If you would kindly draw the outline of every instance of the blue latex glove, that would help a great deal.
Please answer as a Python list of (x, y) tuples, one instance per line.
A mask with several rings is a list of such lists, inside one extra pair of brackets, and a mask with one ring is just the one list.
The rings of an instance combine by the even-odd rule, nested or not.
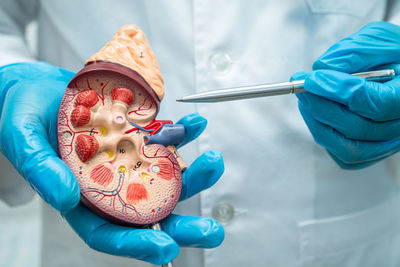
[(292, 76), (291, 80), (305, 79), (305, 88), (307, 92), (297, 94), (301, 113), (316, 142), (325, 147), (332, 157), (341, 167), (353, 169), (366, 167), (397, 152), (400, 148), (400, 80), (398, 76), (392, 80), (384, 83), (369, 82), (362, 78), (347, 74), (383, 68), (395, 68), (396, 74), (400, 74), (400, 67), (394, 63), (400, 63), (400, 27), (386, 22), (375, 22), (367, 25), (356, 33), (336, 43), (315, 61), (313, 65), (313, 73), (297, 73)]
[(57, 114), (64, 90), (75, 73), (43, 63), (19, 63), (0, 67), (0, 143), (1, 151), (18, 171), (46, 202), (56, 209), (62, 212), (73, 208), (78, 204), (80, 197), (79, 185), (73, 174), (62, 160), (57, 156)]
[[(91, 248), (111, 254), (136, 258), (158, 264), (167, 263), (176, 257), (180, 251), (178, 245), (206, 248), (218, 246), (223, 240), (224, 234), (222, 226), (217, 222), (209, 218), (171, 215), (161, 223), (165, 231), (159, 231), (120, 226), (109, 223), (96, 215), (79, 203), (80, 195), (79, 186), (73, 174), (57, 154), (57, 117), (59, 105), (66, 87), (75, 73), (44, 63), (19, 63), (0, 67), (0, 143), (1, 151), (21, 174), (46, 202), (59, 211), (65, 217), (72, 227)], [(220, 177), (224, 170), (222, 157), (219, 152), (212, 151), (202, 154), (184, 173), (181, 201), (213, 185)], [(206, 120), (197, 114), (192, 114), (181, 119), (178, 123), (184, 124), (186, 129), (185, 144), (198, 137), (206, 126)]]

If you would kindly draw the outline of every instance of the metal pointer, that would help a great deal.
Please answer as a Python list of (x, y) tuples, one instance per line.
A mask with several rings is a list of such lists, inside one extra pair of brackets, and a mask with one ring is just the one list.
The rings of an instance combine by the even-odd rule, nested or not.
[[(177, 98), (176, 101), (180, 102), (203, 103), (208, 103), (228, 101), (262, 97), (305, 92), (304, 85), (305, 80), (298, 80), (290, 82), (274, 83), (239, 87), (229, 88), (204, 92), (192, 95)], [(390, 80), (395, 77), (396, 74), (394, 69), (384, 69), (386, 70), (371, 71), (351, 74), (362, 78), (366, 78), (369, 81), (381, 82)]]

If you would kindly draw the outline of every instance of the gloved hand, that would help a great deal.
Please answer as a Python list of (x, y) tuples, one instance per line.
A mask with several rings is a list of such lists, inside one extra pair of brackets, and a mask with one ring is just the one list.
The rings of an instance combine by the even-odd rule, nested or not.
[[(224, 233), (222, 226), (214, 220), (207, 218), (171, 215), (162, 222), (165, 232), (146, 229), (139, 229), (114, 225), (97, 216), (81, 204), (79, 204), (80, 194), (79, 186), (73, 174), (57, 154), (57, 118), (58, 110), (65, 88), (75, 73), (45, 63), (19, 63), (0, 67), (0, 145), (1, 151), (19, 172), (47, 203), (59, 211), (65, 217), (72, 227), (90, 247), (103, 252), (145, 260), (157, 264), (167, 263), (177, 256), (179, 252), (178, 245), (209, 248), (217, 246), (223, 241)], [(221, 153), (210, 151), (201, 156), (183, 173), (183, 184), (181, 201), (213, 185), (223, 173), (224, 169)], [(206, 126), (206, 120), (197, 114), (192, 114), (181, 119), (178, 123), (184, 124), (187, 130), (184, 143), (188, 143), (199, 136)]]
[(73, 208), (78, 204), (80, 197), (79, 185), (73, 174), (62, 160), (57, 156), (57, 114), (64, 90), (75, 73), (44, 63), (18, 63), (0, 67), (0, 147), (2, 152), (18, 171), (46, 202), (56, 209), (62, 212)]
[(315, 61), (313, 65), (313, 73), (297, 73), (292, 76), (291, 80), (305, 79), (305, 88), (308, 93), (297, 93), (299, 109), (316, 142), (325, 147), (335, 161), (343, 168), (354, 169), (366, 167), (395, 153), (400, 149), (400, 76), (384, 83), (370, 82), (365, 79), (348, 74), (376, 69), (389, 68), (395, 68), (396, 74), (400, 74), (400, 66), (394, 63), (400, 63), (400, 27), (386, 22), (375, 22), (367, 25), (356, 33), (336, 43)]

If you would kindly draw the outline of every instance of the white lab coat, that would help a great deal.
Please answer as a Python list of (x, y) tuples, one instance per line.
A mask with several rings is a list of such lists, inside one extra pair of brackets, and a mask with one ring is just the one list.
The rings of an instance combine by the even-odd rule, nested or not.
[[(206, 132), (195, 142), (182, 149), (183, 158), (189, 163), (199, 154), (211, 149), (221, 151), (224, 156), (226, 171), (222, 178), (214, 187), (179, 205), (176, 212), (181, 214), (212, 216), (221, 221), (226, 231), (225, 241), (219, 248), (207, 250), (183, 249), (174, 264), (179, 267), (269, 266), (273, 267), (338, 266), (368, 266), (400, 266), (400, 219), (399, 204), (400, 158), (396, 155), (365, 169), (349, 171), (340, 169), (323, 148), (315, 143), (298, 111), (296, 97), (292, 95), (216, 104), (178, 104), (174, 101), (176, 97), (211, 89), (287, 80), (295, 71), (310, 70), (313, 61), (331, 45), (371, 21), (384, 20), (400, 23), (400, 1), (367, 0), (323, 0), (237, 1), (207, 0), (181, 1), (115, 1), (85, 0), (53, 1), (3, 0), (0, 4), (0, 64), (18, 61), (35, 60), (22, 39), (21, 28), (32, 19), (38, 19), (38, 59), (76, 71), (80, 69), (86, 59), (106, 43), (122, 24), (136, 24), (145, 32), (158, 59), (165, 80), (166, 96), (162, 103), (159, 118), (176, 120), (183, 115), (197, 111), (209, 120)], [(150, 266), (146, 263), (112, 256), (92, 251), (86, 246), (56, 212), (44, 205), (42, 267), (75, 266), (95, 267), (110, 266)]]

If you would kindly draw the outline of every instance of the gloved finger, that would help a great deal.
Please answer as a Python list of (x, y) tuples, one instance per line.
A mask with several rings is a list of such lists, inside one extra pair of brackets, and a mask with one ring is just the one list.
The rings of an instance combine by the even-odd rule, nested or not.
[[(80, 197), (80, 191), (78, 183), (73, 174), (63, 161), (58, 156), (48, 142), (46, 130), (38, 119), (32, 116), (32, 118), (21, 118), (14, 123), (13, 127), (4, 124), (2, 119), (1, 129), (1, 138), (7, 138), (7, 140), (2, 140), (2, 150), (4, 154), (14, 166), (17, 170), (31, 185), (46, 202), (59, 211), (65, 211), (73, 208), (78, 204)], [(9, 116), (7, 109), (3, 116)]]
[(37, 62), (35, 63), (17, 63), (4, 66), (0, 68), (0, 87), (3, 94), (0, 94), (0, 103), (5, 105), (0, 109), (3, 113), (7, 112), (8, 116), (2, 116), (3, 124), (12, 126), (13, 122), (32, 119), (29, 117), (34, 117), (41, 122), (46, 130), (47, 137), (52, 148), (57, 152), (57, 116), (60, 103), (67, 85), (75, 73), (43, 62)]
[(206, 248), (213, 248), (219, 246), (223, 242), (224, 238), (224, 230), (222, 226), (216, 221), (210, 218), (203, 217), (181, 216), (172, 214), (161, 222), (162, 229), (167, 233), (181, 246), (187, 247)]
[(185, 137), (183, 142), (177, 146), (177, 148), (181, 147), (190, 142), (194, 140), (203, 132), (206, 127), (207, 123), (207, 120), (203, 117), (198, 114), (198, 113), (194, 113), (186, 116), (180, 119), (177, 123), (178, 124), (183, 124), (185, 128)]
[(385, 83), (369, 82), (364, 78), (360, 78), (356, 76), (340, 72), (329, 70), (319, 70), (311, 72), (309, 76), (305, 80), (305, 89), (309, 92), (329, 99), (347, 106), (351, 112), (357, 113), (361, 116), (377, 121), (391, 120), (400, 118), (400, 77)]
[(180, 197), (180, 201), (184, 200), (210, 187), (216, 183), (222, 175), (224, 171), (224, 165), (222, 156), (220, 152), (216, 151), (209, 151), (204, 153), (193, 162), (189, 167), (182, 175), (182, 189)]
[(314, 70), (321, 69), (329, 69), (349, 73), (364, 71), (369, 70), (377, 66), (390, 63), (400, 62), (400, 27), (390, 23), (384, 22), (373, 22), (368, 24), (354, 34), (348, 37), (343, 39), (331, 47), (314, 62), (313, 67)]
[[(37, 63), (37, 77), (44, 77), (36, 82), (28, 83), (21, 88), (20, 83), (14, 83), (22, 76), (27, 79), (32, 79), (27, 73), (31, 74), (32, 70), (24, 64), (12, 66), (12, 70), (2, 68), (0, 72), (1, 77), (14, 82), (2, 83), (2, 90), (8, 91), (2, 109), (0, 126), (1, 150), (18, 171), (31, 185), (45, 201), (59, 211), (66, 211), (76, 206), (80, 198), (79, 186), (71, 171), (57, 155), (50, 142), (56, 140), (56, 121), (59, 103), (63, 94), (64, 89), (70, 77), (70, 73), (47, 64)], [(48, 76), (53, 83), (48, 84)]]
[(309, 72), (300, 71), (302, 72), (297, 72), (290, 77), (290, 81), (299, 80), (305, 79), (307, 76), (308, 78)]
[(362, 169), (372, 165), (377, 162), (387, 157), (389, 157), (388, 156), (375, 160), (367, 161), (369, 162), (359, 163), (345, 163), (341, 160), (335, 155), (327, 150), (327, 151), (330, 156), (340, 167), (344, 169), (353, 170)]
[(316, 142), (333, 154), (345, 164), (356, 164), (369, 163), (384, 158), (393, 154), (400, 149), (400, 138), (395, 139), (388, 141), (381, 141), (372, 142), (349, 139), (334, 129), (314, 119), (308, 110), (304, 108), (301, 102), (299, 102), (299, 108), (302, 115)]
[(162, 231), (147, 229), (140, 229), (112, 224), (94, 214), (80, 203), (74, 210), (64, 214), (65, 217), (74, 230), (84, 241), (91, 248), (99, 251), (118, 256), (130, 257), (141, 260), (150, 262), (157, 265), (165, 264), (173, 260), (179, 253), (179, 247), (173, 239), (169, 235)]
[(297, 95), (297, 96), (303, 107), (311, 114), (313, 118), (322, 123), (331, 127), (348, 138), (352, 139), (370, 141), (382, 141), (394, 139), (400, 136), (400, 119), (381, 122), (376, 122), (358, 115), (352, 112), (345, 106), (322, 97), (309, 93), (303, 93)]

